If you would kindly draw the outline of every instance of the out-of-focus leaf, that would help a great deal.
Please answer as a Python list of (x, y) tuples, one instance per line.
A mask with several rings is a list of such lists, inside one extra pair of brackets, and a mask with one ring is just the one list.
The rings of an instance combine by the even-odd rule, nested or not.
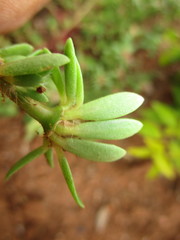
[(3, 57), (11, 56), (16, 55), (21, 55), (25, 56), (29, 54), (33, 51), (34, 48), (30, 45), (26, 43), (19, 43), (21, 44), (16, 44), (3, 48), (0, 49), (0, 56)]
[(170, 179), (174, 178), (175, 177), (175, 173), (172, 165), (168, 160), (165, 155), (166, 154), (159, 154), (155, 152), (154, 151), (153, 159), (154, 163), (158, 169), (161, 174)]
[(14, 76), (15, 77), (10, 76), (4, 77), (4, 80), (8, 82), (17, 86), (30, 87), (34, 87), (38, 86), (43, 83), (46, 79), (36, 74), (30, 74), (30, 75)]
[(12, 117), (17, 115), (18, 114), (18, 110), (17, 105), (13, 102), (10, 101), (12, 100), (6, 99), (5, 102), (1, 96), (0, 97), (0, 116), (8, 117)]
[(160, 102), (158, 102), (154, 101), (152, 105), (152, 109), (156, 112), (157, 115), (162, 124), (164, 124), (168, 126), (176, 126), (177, 121), (175, 112), (173, 108), (166, 105)]
[(14, 55), (16, 56), (11, 56), (5, 57), (3, 58), (5, 63), (6, 63), (19, 60), (25, 59), (26, 57), (22, 55)]
[(149, 138), (145, 139), (148, 148), (151, 153), (152, 159), (155, 165), (161, 174), (170, 179), (174, 178), (175, 176), (174, 170), (172, 164), (171, 165), (170, 160), (169, 162), (165, 153), (165, 147), (162, 142), (159, 141), (152, 138), (153, 139)]
[[(178, 172), (179, 171), (180, 173), (180, 139), (175, 139), (177, 140), (172, 140), (169, 144), (169, 154), (171, 159), (175, 166)], [(180, 138), (180, 135), (179, 136)]]
[(161, 55), (159, 61), (160, 65), (165, 66), (169, 64), (170, 64), (180, 61), (180, 47), (177, 45), (176, 47), (172, 47), (167, 50), (163, 53)]
[(92, 120), (106, 120), (120, 117), (128, 114), (134, 111), (143, 103), (144, 99), (139, 95), (134, 93), (128, 92), (121, 92), (123, 93), (118, 93), (114, 94), (104, 97), (98, 99), (87, 103), (78, 109), (74, 109), (67, 111), (64, 115), (64, 119), (69, 120), (75, 119)]
[(143, 127), (140, 133), (145, 137), (147, 137), (160, 138), (162, 135), (161, 130), (158, 125), (150, 121), (146, 120), (142, 121), (143, 123)]
[(146, 176), (148, 177), (146, 178), (152, 179), (156, 178), (160, 173), (160, 172), (156, 166), (154, 164), (149, 170)]
[(129, 153), (134, 157), (142, 159), (146, 159), (150, 157), (151, 156), (150, 153), (149, 149), (146, 147), (131, 147), (128, 149), (128, 153)]

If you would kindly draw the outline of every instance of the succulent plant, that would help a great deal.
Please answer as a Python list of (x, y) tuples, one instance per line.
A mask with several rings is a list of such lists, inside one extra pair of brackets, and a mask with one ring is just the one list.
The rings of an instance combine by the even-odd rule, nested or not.
[[(33, 118), (39, 122), (42, 126), (44, 131), (43, 144), (22, 158), (11, 167), (6, 176), (8, 180), (11, 176), (25, 165), (43, 154), (47, 160), (48, 164), (53, 168), (53, 148), (55, 151), (63, 174), (69, 189), (75, 201), (81, 207), (85, 207), (77, 194), (72, 174), (67, 160), (65, 156), (66, 151), (70, 152), (78, 156), (92, 161), (107, 162), (115, 161), (121, 158), (126, 154), (125, 150), (117, 146), (110, 144), (98, 142), (95, 140), (112, 140), (123, 139), (131, 136), (138, 132), (142, 127), (142, 123), (136, 120), (128, 118), (120, 118), (136, 110), (143, 102), (143, 97), (135, 93), (129, 92), (125, 92), (115, 93), (84, 104), (84, 98), (83, 79), (80, 66), (77, 59), (72, 39), (69, 38), (65, 45), (64, 54), (52, 53), (46, 48), (34, 51), (33, 47), (28, 44), (16, 44), (6, 48), (0, 49), (0, 89), (2, 94), (8, 97)], [(59, 103), (55, 105), (51, 103), (46, 95), (46, 90), (44, 86), (51, 80), (55, 85), (60, 98)], [(64, 68), (62, 73), (61, 65)]]

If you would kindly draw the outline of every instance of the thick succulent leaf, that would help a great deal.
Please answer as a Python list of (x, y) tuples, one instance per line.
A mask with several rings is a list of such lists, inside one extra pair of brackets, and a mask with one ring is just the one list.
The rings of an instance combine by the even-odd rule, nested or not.
[(93, 122), (87, 122), (79, 124), (72, 126), (63, 126), (61, 125), (57, 126), (57, 132), (62, 135), (77, 136), (81, 138), (92, 139), (101, 139), (110, 140), (123, 139), (131, 136), (138, 132), (142, 127), (142, 123), (136, 120), (130, 119), (116, 119), (114, 120), (101, 121)]
[(78, 60), (76, 59), (77, 75), (77, 82), (76, 97), (76, 107), (79, 107), (83, 104), (84, 100), (84, 90), (83, 79), (81, 70)]
[(53, 155), (53, 151), (51, 147), (50, 149), (46, 150), (48, 151), (44, 153), (46, 154), (44, 154), (48, 164), (51, 168), (54, 168), (54, 162)]
[(27, 88), (25, 89), (19, 89), (16, 91), (25, 97), (27, 97), (35, 100), (41, 102), (47, 102), (49, 101), (47, 96), (43, 93), (40, 93), (34, 90), (34, 89)]
[(42, 54), (51, 53), (49, 49), (45, 48), (41, 48), (43, 49), (39, 49), (30, 54), (28, 57), (41, 55)]
[(120, 92), (122, 93), (117, 93), (104, 97), (98, 99), (87, 103), (83, 105), (78, 109), (74, 109), (67, 111), (64, 115), (64, 119), (69, 120), (77, 119), (90, 120), (106, 120), (121, 117), (130, 113), (134, 111), (143, 103), (144, 99), (139, 95), (134, 93), (128, 92)]
[(43, 72), (51, 69), (55, 67), (61, 66), (67, 64), (69, 61), (69, 59), (65, 56), (61, 54), (45, 54), (41, 55), (32, 57), (28, 57), (22, 60), (15, 61), (0, 65), (0, 75), (5, 76), (14, 76), (31, 74), (35, 74)]
[(72, 196), (77, 204), (81, 207), (84, 208), (84, 204), (83, 203), (79, 197), (76, 190), (73, 178), (70, 167), (67, 160), (62, 154), (62, 153), (58, 151), (58, 150), (57, 148), (57, 152), (59, 164), (62, 170), (63, 175), (70, 191), (72, 195)]
[(26, 56), (20, 55), (14, 55), (16, 56), (11, 56), (5, 57), (3, 58), (5, 63), (11, 62), (14, 61), (21, 60), (26, 58)]
[(26, 43), (23, 43), (19, 44), (14, 44), (14, 45), (3, 48), (0, 49), (0, 56), (3, 57), (11, 56), (16, 55), (23, 55), (25, 56), (29, 54), (33, 51), (34, 48), (30, 45)]
[(59, 68), (57, 67), (53, 69), (51, 75), (52, 73), (52, 79), (58, 91), (61, 98), (61, 103), (63, 106), (66, 102), (66, 93), (65, 82), (63, 78), (62, 74)]
[(73, 42), (71, 38), (70, 38), (66, 41), (64, 53), (70, 60), (70, 61), (67, 65), (66, 64), (64, 68), (65, 74), (65, 80), (67, 99), (69, 104), (72, 105), (75, 103), (76, 97), (77, 73), (76, 57), (74, 47)]
[(13, 76), (14, 77), (10, 76), (4, 77), (4, 80), (8, 82), (17, 86), (28, 87), (34, 87), (38, 86), (46, 80), (46, 78), (44, 78), (36, 74), (31, 74), (29, 75)]
[(6, 175), (5, 179), (8, 180), (10, 177), (24, 166), (41, 155), (48, 150), (43, 146), (42, 146), (38, 148), (29, 153), (14, 164), (10, 169)]
[(64, 149), (80, 157), (84, 158), (88, 160), (103, 162), (110, 162), (115, 161), (123, 157), (126, 153), (127, 152), (123, 149), (114, 145), (85, 140), (82, 140), (74, 138), (61, 138), (56, 135), (52, 135), (51, 138), (56, 144), (58, 144)]

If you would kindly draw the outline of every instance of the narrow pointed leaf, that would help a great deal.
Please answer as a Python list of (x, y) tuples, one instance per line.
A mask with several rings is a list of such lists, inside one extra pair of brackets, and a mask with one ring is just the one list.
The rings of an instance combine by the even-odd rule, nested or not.
[(76, 59), (77, 75), (77, 82), (76, 97), (76, 107), (80, 107), (83, 104), (84, 100), (84, 92), (83, 79), (81, 70), (78, 60)]
[(13, 77), (11, 76), (4, 77), (4, 80), (8, 82), (17, 86), (28, 87), (34, 87), (38, 86), (43, 83), (46, 79), (47, 78), (44, 78), (36, 74), (32, 74), (28, 75), (14, 76)]
[(16, 55), (23, 55), (25, 56), (29, 54), (33, 51), (34, 48), (30, 45), (26, 43), (23, 43), (19, 44), (14, 44), (14, 45), (3, 48), (0, 49), (0, 56), (3, 57), (11, 56)]
[(59, 164), (62, 170), (63, 175), (70, 191), (72, 195), (72, 196), (77, 204), (81, 207), (84, 208), (84, 204), (83, 203), (79, 197), (76, 190), (73, 178), (70, 167), (66, 158), (57, 150), (57, 152)]
[(117, 93), (104, 97), (98, 99), (87, 103), (78, 109), (73, 109), (69, 111), (65, 112), (64, 119), (70, 120), (74, 119), (93, 120), (106, 120), (121, 117), (130, 113), (134, 111), (142, 104), (144, 99), (139, 95), (134, 93), (128, 92), (120, 92), (122, 93)]
[(29, 153), (14, 164), (10, 169), (6, 175), (5, 179), (8, 180), (10, 177), (24, 166), (41, 155), (46, 151), (48, 150), (43, 146), (41, 146)]
[(64, 53), (70, 60), (70, 61), (67, 65), (66, 64), (64, 68), (65, 74), (65, 80), (67, 99), (69, 104), (72, 105), (75, 103), (76, 97), (77, 78), (77, 74), (76, 57), (73, 43), (71, 38), (69, 38), (66, 43)]
[(51, 147), (50, 149), (46, 150), (48, 151), (44, 153), (46, 154), (44, 154), (48, 164), (51, 168), (54, 168), (54, 162), (53, 155), (53, 151)]
[(52, 79), (58, 91), (61, 98), (61, 103), (63, 106), (66, 102), (66, 93), (65, 82), (63, 78), (62, 74), (59, 68), (57, 67), (53, 69), (51, 75), (52, 73)]
[(85, 140), (82, 140), (74, 138), (61, 138), (56, 135), (52, 135), (51, 138), (55, 143), (59, 145), (64, 149), (80, 157), (84, 158), (88, 160), (103, 162), (110, 162), (115, 161), (123, 157), (126, 153), (127, 152), (123, 149), (114, 145)]
[(87, 122), (79, 124), (72, 126), (63, 126), (61, 125), (57, 126), (57, 133), (66, 136), (77, 136), (81, 138), (92, 139), (100, 139), (109, 140), (124, 139), (133, 135), (139, 131), (142, 127), (142, 123), (136, 120), (132, 119), (116, 119), (114, 120), (101, 121), (93, 122)]
[(65, 56), (61, 54), (45, 54), (41, 55), (32, 57), (28, 57), (25, 59), (7, 63), (5, 64), (0, 65), (0, 75), (5, 76), (14, 76), (23, 75), (40, 73), (51, 69), (55, 67), (61, 66), (67, 64), (69, 61), (69, 59)]

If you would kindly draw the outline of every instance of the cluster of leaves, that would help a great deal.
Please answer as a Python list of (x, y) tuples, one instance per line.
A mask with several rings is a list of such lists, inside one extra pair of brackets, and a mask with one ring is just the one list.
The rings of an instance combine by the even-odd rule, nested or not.
[[(73, 197), (79, 206), (84, 207), (84, 206), (77, 193), (69, 165), (64, 153), (68, 151), (78, 156), (92, 161), (107, 162), (115, 161), (125, 156), (126, 150), (112, 144), (97, 142), (94, 140), (108, 140), (123, 139), (131, 136), (138, 132), (142, 126), (141, 122), (133, 119), (126, 118), (116, 119), (134, 111), (143, 103), (143, 99), (140, 95), (129, 92), (116, 93), (84, 104), (84, 95), (83, 80), (80, 66), (78, 62), (72, 40), (68, 39), (65, 45), (64, 54), (53, 54), (47, 49), (40, 49), (35, 51), (31, 45), (27, 44), (19, 44), (0, 49), (0, 89), (2, 94), (7, 96), (23, 109), (23, 110), (42, 125), (44, 132), (43, 144), (39, 147), (28, 154), (13, 165), (6, 176), (8, 180), (11, 176), (25, 165), (41, 155), (44, 154), (49, 165), (53, 168), (53, 149), (56, 152), (62, 172)], [(59, 100), (55, 105), (50, 100), (46, 94), (49, 81), (54, 84), (59, 95)], [(63, 72), (59, 67), (63, 66)]]
[(180, 142), (180, 115), (179, 111), (165, 104), (156, 101), (151, 104), (151, 109), (144, 110), (143, 114), (143, 118), (142, 123), (143, 121), (144, 126), (140, 134), (142, 135), (144, 142), (144, 146), (138, 147), (133, 147), (129, 149), (129, 152), (135, 157), (139, 159), (152, 159), (152, 166), (148, 173), (149, 178), (153, 178), (162, 175), (170, 179), (175, 178), (177, 174), (180, 174), (180, 148), (179, 150)]
[[(153, 78), (153, 72), (144, 72), (143, 68), (141, 67), (142, 63), (137, 61), (134, 55), (139, 49), (147, 50), (149, 57), (157, 53), (157, 49), (161, 48), (163, 35), (167, 28), (171, 26), (172, 22), (179, 17), (179, 4), (177, 0), (167, 1), (153, 0), (149, 1), (139, 0), (129, 0), (125, 1), (121, 0), (81, 1), (83, 0), (71, 1), (55, 0), (41, 13), (31, 22), (27, 23), (24, 27), (10, 35), (10, 39), (5, 37), (4, 44), (9, 44), (12, 38), (14, 42), (29, 42), (37, 47), (44, 45), (48, 46), (48, 39), (54, 39), (54, 35), (58, 35), (58, 41), (55, 41), (56, 49), (61, 48), (62, 44), (59, 45), (59, 39), (66, 33), (68, 34), (75, 30), (79, 31), (77, 35), (75, 31), (74, 36), (78, 51), (80, 62), (84, 62), (82, 66), (86, 83), (85, 81), (86, 99), (89, 100), (104, 95), (115, 89), (132, 89), (136, 91), (141, 91)], [(43, 21), (43, 27), (39, 22)], [(3, 43), (3, 39), (0, 41)], [(105, 77), (108, 75), (108, 79)]]

